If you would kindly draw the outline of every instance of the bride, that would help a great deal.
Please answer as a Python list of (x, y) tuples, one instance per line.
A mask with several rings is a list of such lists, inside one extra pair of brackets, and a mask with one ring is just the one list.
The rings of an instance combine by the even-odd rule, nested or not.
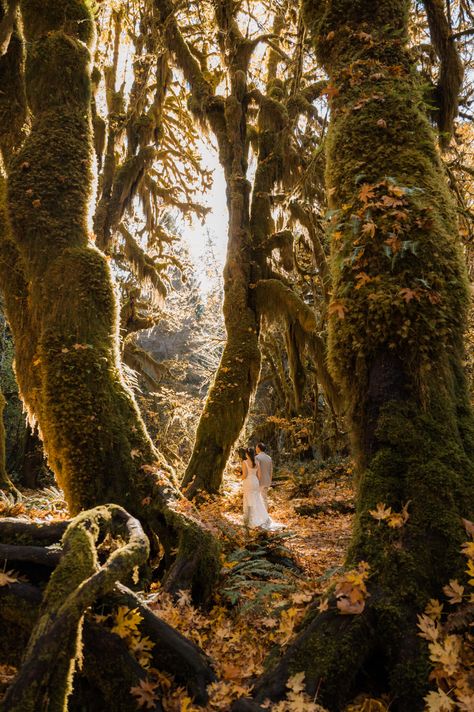
[(243, 517), (244, 525), (250, 528), (255, 528), (272, 529), (274, 525), (269, 515), (260, 491), (260, 466), (255, 457), (255, 451), (252, 447), (247, 449), (238, 451), (242, 461), (243, 493)]

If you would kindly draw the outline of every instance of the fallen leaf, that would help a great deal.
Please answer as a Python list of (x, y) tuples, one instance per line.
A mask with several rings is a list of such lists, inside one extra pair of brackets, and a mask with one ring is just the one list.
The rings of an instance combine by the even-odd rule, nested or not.
[(139, 707), (144, 707), (147, 709), (153, 709), (158, 698), (155, 691), (159, 684), (146, 679), (147, 680), (140, 680), (138, 686), (135, 686), (130, 689), (131, 694), (135, 697)]
[(361, 186), (359, 193), (359, 197), (360, 199), (363, 203), (367, 203), (369, 199), (373, 198), (375, 195), (374, 190), (374, 186), (366, 183)]
[(379, 521), (379, 522), (387, 519), (391, 516), (392, 512), (391, 507), (387, 507), (382, 503), (378, 503), (375, 510), (369, 510), (369, 514), (375, 519)]
[(399, 292), (399, 293), (407, 304), (408, 303), (413, 299), (415, 298), (419, 301), (419, 293), (415, 290), (413, 290), (409, 288), (402, 288)]
[(451, 580), (448, 585), (444, 586), (443, 591), (448, 599), (450, 604), (453, 605), (457, 603), (461, 603), (463, 598), (464, 588), (457, 580)]
[(19, 581), (18, 573), (12, 570), (4, 572), (0, 572), (0, 587), (7, 586), (11, 584), (11, 583), (15, 583)]
[(455, 705), (454, 701), (450, 698), (448, 696), (445, 692), (438, 688), (438, 691), (431, 691), (424, 699), (427, 704), (426, 711), (429, 712), (450, 712), (454, 709)]

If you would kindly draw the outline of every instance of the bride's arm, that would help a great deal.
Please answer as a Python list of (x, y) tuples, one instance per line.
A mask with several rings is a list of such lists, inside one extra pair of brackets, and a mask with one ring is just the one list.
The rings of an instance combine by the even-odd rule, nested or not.
[(242, 475), (242, 479), (245, 479), (247, 475), (247, 465), (245, 461), (242, 461), (242, 466), (241, 471)]
[(260, 484), (261, 480), (261, 469), (260, 462), (258, 461), (256, 461), (257, 469), (257, 476)]

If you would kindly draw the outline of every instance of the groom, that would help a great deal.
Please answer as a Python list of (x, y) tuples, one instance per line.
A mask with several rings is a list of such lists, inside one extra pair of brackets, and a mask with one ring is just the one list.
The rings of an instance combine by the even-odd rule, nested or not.
[(256, 446), (256, 455), (255, 459), (259, 463), (261, 476), (260, 481), (260, 491), (266, 507), (268, 511), (268, 490), (272, 482), (273, 466), (272, 459), (266, 452), (266, 446), (260, 441)]

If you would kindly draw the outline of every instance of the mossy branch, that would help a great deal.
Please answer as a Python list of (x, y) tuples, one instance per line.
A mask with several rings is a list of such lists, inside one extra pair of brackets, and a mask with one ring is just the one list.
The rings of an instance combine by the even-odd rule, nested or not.
[(125, 255), (131, 266), (133, 272), (141, 284), (145, 284), (153, 288), (153, 295), (156, 303), (161, 303), (167, 292), (166, 287), (159, 273), (158, 267), (154, 261), (140, 246), (125, 225), (121, 224), (118, 229), (124, 240), (125, 249), (124, 250)]
[[(72, 679), (77, 661), (81, 658), (81, 631), (84, 612), (100, 597), (112, 590), (116, 582), (130, 574), (134, 567), (145, 562), (149, 553), (149, 543), (139, 522), (118, 505), (108, 505), (82, 513), (71, 522), (63, 538), (64, 552), (60, 562), (52, 576), (45, 593), (40, 618), (32, 634), (25, 659), (17, 678), (7, 692), (3, 702), (3, 711), (8, 712), (33, 712), (46, 706), (50, 712), (64, 712), (67, 708), (67, 701), (72, 689)], [(127, 540), (110, 554), (105, 563), (100, 565), (98, 560), (97, 545), (100, 535), (105, 530), (116, 536), (119, 543), (124, 536)]]
[(313, 309), (303, 302), (301, 298), (291, 289), (275, 278), (274, 279), (260, 280), (255, 287), (255, 296), (257, 308), (261, 314), (271, 321), (273, 321), (277, 318), (287, 318), (293, 321), (297, 321), (306, 333), (312, 333), (316, 331), (317, 326), (316, 317)]
[(19, 1), (20, 0), (11, 0), (8, 5), (8, 8), (0, 22), (0, 57), (6, 54), (14, 28)]
[(168, 0), (155, 0), (154, 5), (159, 19), (162, 24), (164, 36), (169, 50), (175, 57), (177, 63), (184, 75), (185, 79), (190, 85), (193, 98), (192, 108), (195, 114), (205, 114), (208, 101), (215, 94), (212, 85), (205, 78), (199, 63), (192, 53), (179, 28), (175, 15), (173, 4)]
[(257, 309), (269, 320), (282, 319), (289, 323), (297, 323), (304, 334), (304, 340), (314, 362), (319, 382), (323, 388), (332, 408), (336, 413), (342, 411), (342, 402), (340, 393), (328, 369), (326, 359), (326, 347), (322, 338), (316, 333), (317, 325), (315, 313), (290, 287), (286, 287), (283, 283), (276, 279), (260, 280), (255, 287)]

